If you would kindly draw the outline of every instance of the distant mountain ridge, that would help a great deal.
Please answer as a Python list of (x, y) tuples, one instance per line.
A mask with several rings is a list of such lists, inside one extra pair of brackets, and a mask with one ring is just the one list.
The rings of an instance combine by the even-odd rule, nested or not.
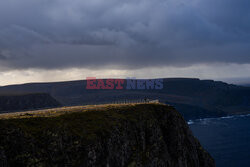
[(41, 92), (48, 93), (62, 104), (67, 106), (74, 105), (109, 103), (127, 99), (143, 99), (146, 97), (152, 99), (158, 99), (162, 102), (172, 104), (184, 115), (186, 119), (190, 119), (235, 114), (242, 114), (250, 112), (250, 88), (248, 87), (238, 86), (218, 81), (208, 80), (202, 80), (194, 78), (164, 78), (164, 88), (160, 90), (86, 90), (86, 80), (48, 83), (33, 83), (18, 85), (13, 85), (0, 87), (0, 94), (15, 92), (24, 92), (28, 93)]
[(22, 94), (20, 93), (16, 94), (12, 93), (10, 94), (0, 94), (0, 113), (14, 111), (12, 112), (16, 111), (31, 110), (45, 108), (57, 107), (60, 106), (60, 103), (58, 102), (52, 97), (49, 94), (45, 93), (34, 93)]
[(250, 87), (250, 84), (243, 84), (242, 86)]

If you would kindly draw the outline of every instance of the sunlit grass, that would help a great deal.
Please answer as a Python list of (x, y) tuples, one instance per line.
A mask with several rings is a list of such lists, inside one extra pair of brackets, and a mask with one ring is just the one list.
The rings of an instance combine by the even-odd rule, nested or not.
[[(69, 113), (80, 112), (84, 112), (94, 110), (105, 110), (111, 108), (121, 108), (127, 106), (133, 106), (141, 104), (145, 104), (143, 103), (132, 103), (128, 104), (106, 104), (94, 105), (76, 106), (64, 107), (48, 109), (37, 110), (20, 112), (8, 113), (6, 113), (0, 114), (0, 119), (10, 119), (23, 118), (42, 117), (53, 117)], [(151, 103), (158, 104), (157, 102), (149, 102)]]

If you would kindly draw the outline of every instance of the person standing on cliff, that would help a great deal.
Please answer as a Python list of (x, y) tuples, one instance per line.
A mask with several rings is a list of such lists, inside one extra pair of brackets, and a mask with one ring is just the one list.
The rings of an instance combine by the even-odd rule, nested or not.
[(149, 99), (145, 97), (144, 99), (144, 103), (149, 103)]

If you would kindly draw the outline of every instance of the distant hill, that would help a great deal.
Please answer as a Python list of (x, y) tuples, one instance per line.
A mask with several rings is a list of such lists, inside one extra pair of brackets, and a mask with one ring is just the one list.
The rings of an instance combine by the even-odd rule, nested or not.
[(242, 86), (250, 87), (250, 84), (243, 84)]
[(60, 106), (60, 103), (58, 102), (48, 94), (46, 93), (37, 93), (23, 94), (19, 93), (17, 94), (11, 93), (7, 95), (5, 94), (0, 94), (0, 113), (14, 111), (32, 110), (34, 109), (47, 108), (56, 107)]
[(209, 80), (201, 80), (193, 78), (168, 78), (164, 80), (164, 88), (161, 90), (86, 90), (86, 80), (76, 81), (45, 83), (34, 83), (18, 85), (15, 85), (0, 87), (0, 94), (5, 93), (30, 92), (28, 93), (41, 92), (48, 93), (58, 100), (61, 104), (69, 106), (72, 105), (97, 104), (104, 103), (108, 103), (116, 101), (120, 101), (126, 99), (142, 99), (146, 97), (152, 99), (158, 99), (162, 102), (172, 104), (184, 115), (186, 119), (192, 119), (197, 118), (218, 116), (232, 114), (239, 114), (248, 113), (250, 110), (250, 88), (246, 87), (233, 85), (222, 82)]

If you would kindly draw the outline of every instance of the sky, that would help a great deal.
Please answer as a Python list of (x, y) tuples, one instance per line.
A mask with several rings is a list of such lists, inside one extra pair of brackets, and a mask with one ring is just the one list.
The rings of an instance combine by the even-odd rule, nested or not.
[(143, 78), (190, 77), (238, 82), (242, 78), (250, 78), (250, 0), (122, 0), (43, 0), (0, 0), (0, 85), (4, 85), (31, 82), (46, 82), (84, 79), (88, 77), (97, 77), (101, 78), (114, 77), (120, 78), (129, 77)]

